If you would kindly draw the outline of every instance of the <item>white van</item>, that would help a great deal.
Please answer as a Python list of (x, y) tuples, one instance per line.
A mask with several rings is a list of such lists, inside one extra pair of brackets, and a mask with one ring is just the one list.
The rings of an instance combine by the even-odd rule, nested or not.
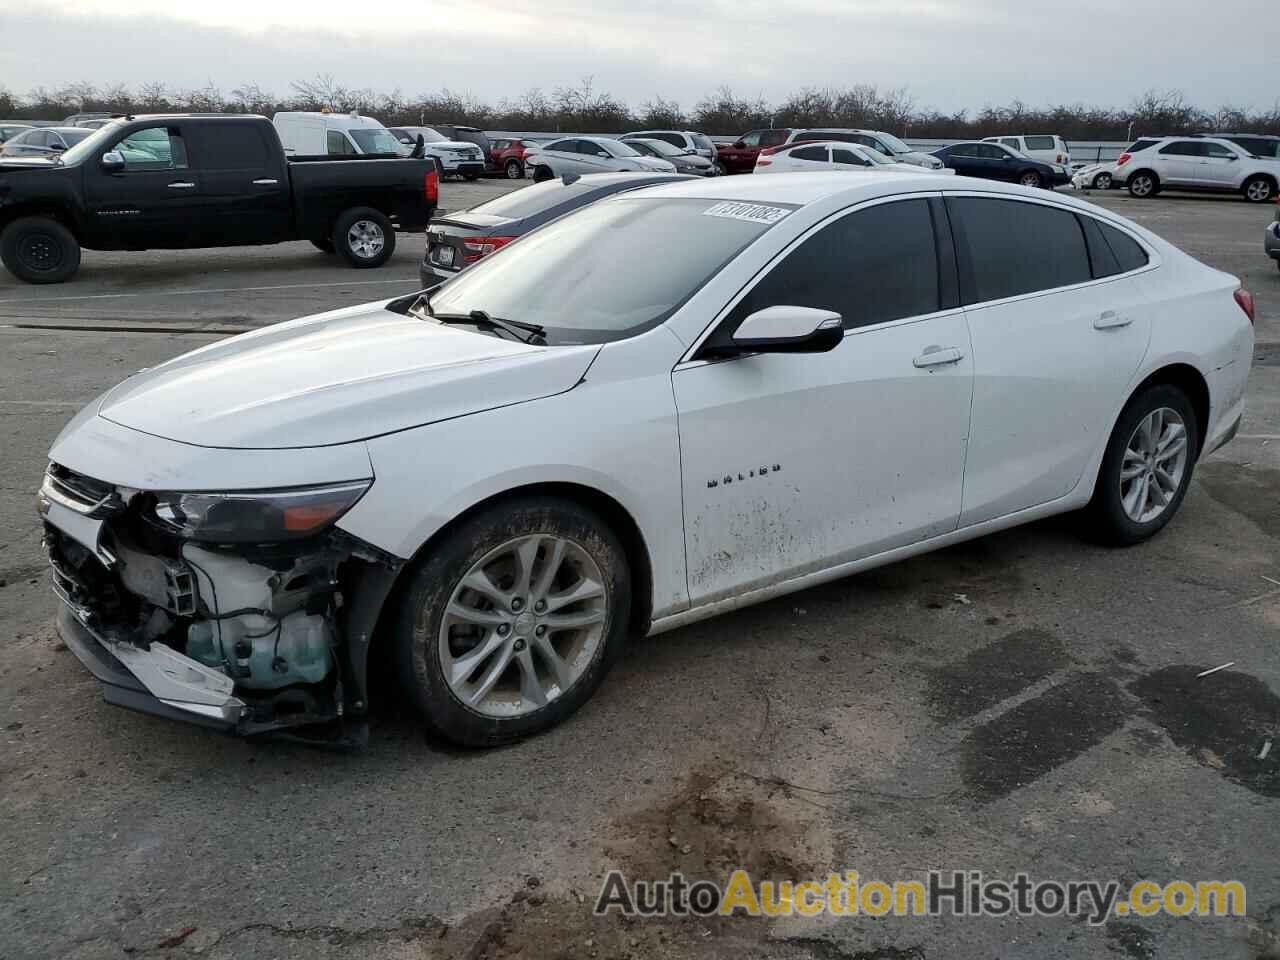
[(374, 118), (362, 116), (354, 111), (349, 114), (337, 114), (318, 112), (291, 111), (275, 113), (272, 122), (281, 140), (286, 156), (351, 156), (369, 154), (400, 156), (402, 152), (399, 140)]
[(1070, 170), (1071, 163), (1068, 143), (1058, 135), (1004, 135), (984, 138), (984, 142), (994, 142), (1010, 147), (1034, 159)]

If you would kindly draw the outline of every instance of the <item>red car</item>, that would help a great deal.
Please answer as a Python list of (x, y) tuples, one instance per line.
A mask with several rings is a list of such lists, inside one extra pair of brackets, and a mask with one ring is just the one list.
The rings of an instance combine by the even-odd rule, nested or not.
[(716, 160), (724, 173), (750, 173), (754, 170), (757, 157), (762, 149), (780, 145), (786, 142), (792, 131), (790, 128), (752, 130), (741, 137), (731, 145), (718, 147)]
[(492, 143), (491, 156), (492, 170), (511, 179), (522, 179), (525, 174), (524, 159), (528, 151), (536, 145), (532, 141), (517, 139), (494, 139)]

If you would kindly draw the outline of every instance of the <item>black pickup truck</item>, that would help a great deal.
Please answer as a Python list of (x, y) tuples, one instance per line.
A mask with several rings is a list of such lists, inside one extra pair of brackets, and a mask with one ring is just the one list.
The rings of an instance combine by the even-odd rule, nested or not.
[(16, 277), (32, 283), (57, 283), (72, 277), (79, 267), (81, 247), (98, 250), (182, 249), (308, 240), (323, 251), (339, 253), (354, 267), (380, 267), (394, 251), (396, 230), (422, 231), (434, 213), (438, 197), (438, 173), (431, 159), (286, 157), (275, 129), (265, 117), (238, 115), (160, 115), (128, 118), (107, 125), (55, 158), (0, 158), (0, 261)]

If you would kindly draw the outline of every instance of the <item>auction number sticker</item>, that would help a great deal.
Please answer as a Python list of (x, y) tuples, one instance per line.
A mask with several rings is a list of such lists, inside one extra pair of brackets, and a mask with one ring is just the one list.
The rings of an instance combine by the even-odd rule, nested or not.
[(704, 211), (704, 215), (726, 218), (771, 225), (786, 217), (791, 211), (787, 208), (756, 204), (730, 201), (716, 204)]

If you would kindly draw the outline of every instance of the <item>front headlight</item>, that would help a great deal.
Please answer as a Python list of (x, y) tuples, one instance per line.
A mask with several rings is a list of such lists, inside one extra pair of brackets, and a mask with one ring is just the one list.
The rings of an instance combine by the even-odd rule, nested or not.
[(147, 517), (162, 528), (184, 538), (211, 543), (270, 543), (304, 538), (320, 532), (335, 522), (356, 503), (372, 484), (371, 479), (327, 485), (286, 489), (219, 493), (197, 492), (164, 492), (156, 494), (156, 503)]

